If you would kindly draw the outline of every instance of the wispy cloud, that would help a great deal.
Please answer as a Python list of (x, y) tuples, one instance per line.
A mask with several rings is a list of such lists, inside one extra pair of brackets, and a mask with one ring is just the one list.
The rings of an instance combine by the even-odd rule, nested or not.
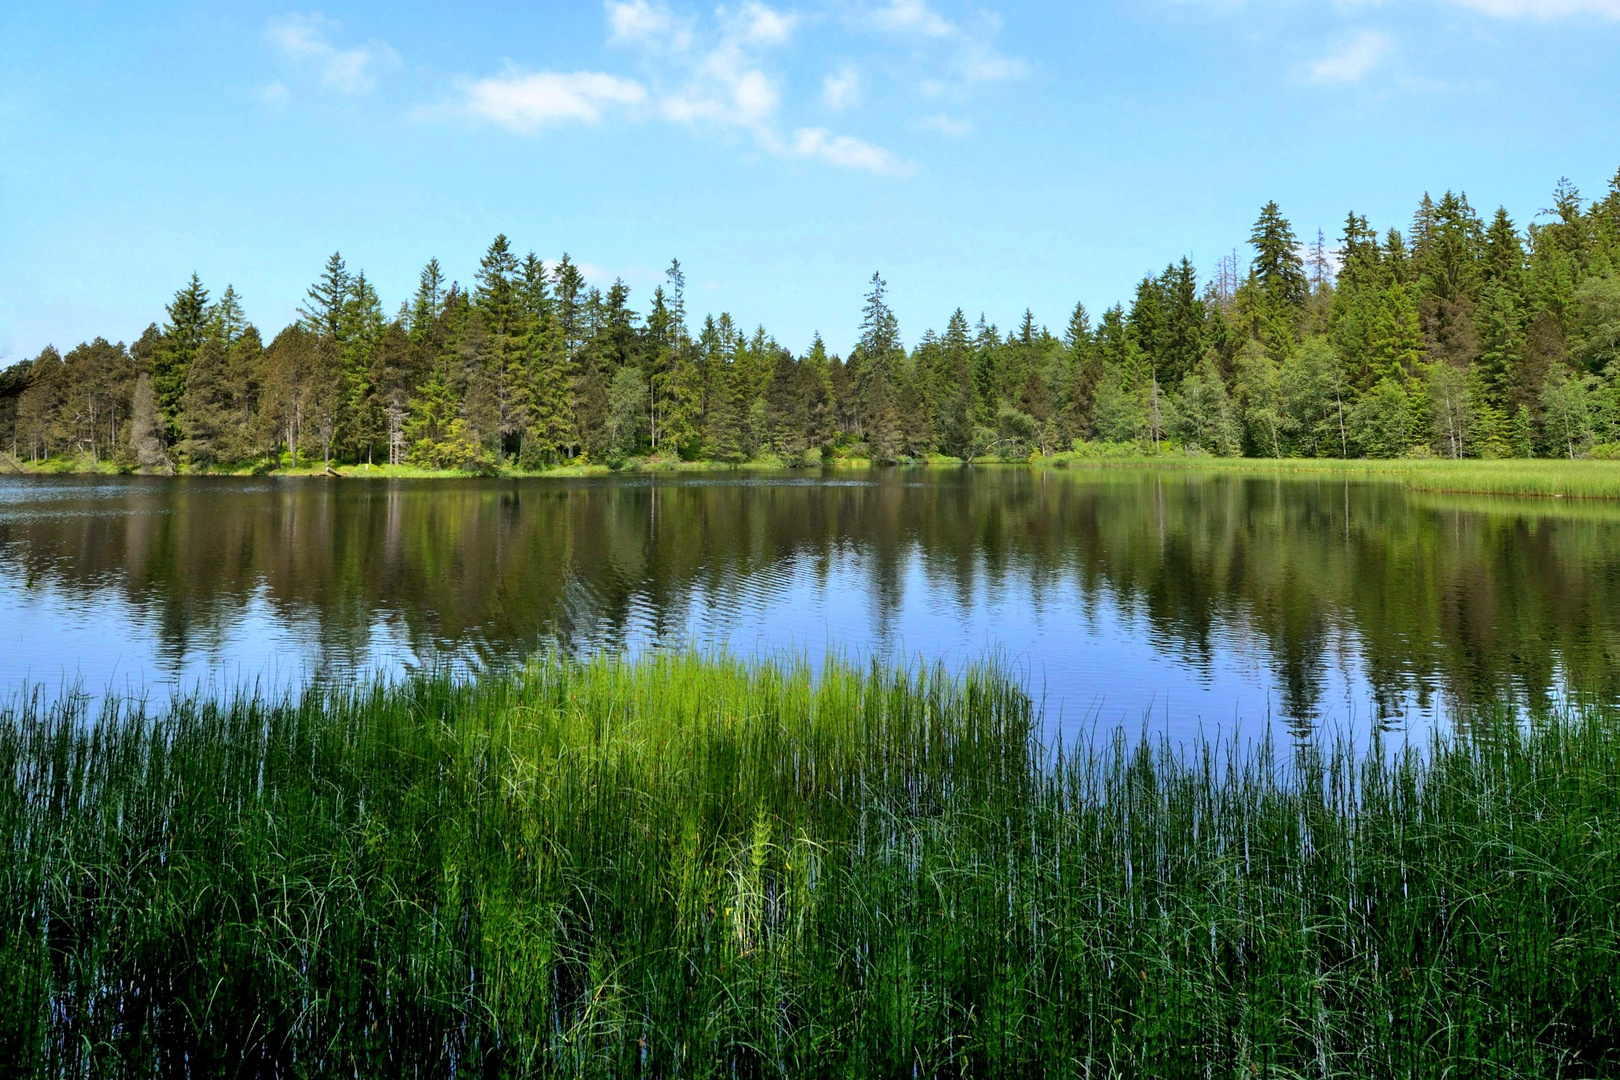
[(400, 63), (399, 54), (384, 42), (371, 41), (357, 47), (343, 48), (333, 44), (332, 38), (341, 28), (340, 24), (318, 13), (293, 13), (269, 20), (266, 29), (267, 38), (281, 52), (296, 62), (314, 69), (325, 86), (340, 93), (359, 94), (371, 91), (375, 86), (377, 68)]
[(646, 0), (623, 2), (610, 1), (605, 4), (610, 42), (618, 44), (630, 43), (646, 47), (659, 47), (680, 51), (691, 47), (693, 36), (690, 20), (675, 17), (664, 5), (653, 6)]
[[(1620, 20), (1620, 0), (1411, 0), (1412, 6), (1424, 2), (1465, 8), (1487, 16), (1505, 19), (1529, 19), (1550, 20), (1581, 17)], [(1223, 12), (1234, 12), (1259, 4), (1250, 4), (1243, 0), (1180, 0), (1185, 3), (1196, 4)], [(1386, 0), (1340, 0), (1335, 6), (1350, 9), (1360, 9), (1385, 5)]]
[(557, 73), (553, 72), (524, 73), (514, 70), (503, 75), (471, 81), (465, 87), (465, 109), (470, 114), (525, 135), (544, 127), (567, 121), (594, 123), (600, 120), (605, 112), (614, 108), (641, 105), (647, 98), (647, 92), (639, 82), (604, 73), (592, 72)]
[(852, 67), (846, 66), (837, 72), (829, 74), (823, 78), (822, 100), (827, 106), (835, 110), (844, 110), (858, 103), (860, 82), (858, 71)]
[(795, 131), (791, 144), (791, 152), (797, 157), (822, 161), (835, 166), (884, 174), (906, 174), (913, 170), (889, 151), (851, 136), (833, 134), (822, 128), (802, 128)]
[(1452, 2), (1487, 15), (1503, 18), (1527, 18), (1547, 20), (1580, 16), (1595, 16), (1608, 19), (1620, 19), (1620, 0), (1450, 0)]
[(1022, 78), (1030, 72), (1026, 61), (1001, 51), (997, 43), (1001, 29), (1001, 19), (992, 11), (979, 11), (969, 25), (960, 24), (938, 13), (924, 0), (889, 0), (885, 5), (863, 11), (856, 23), (879, 34), (910, 42), (920, 55), (933, 54), (932, 69), (917, 85), (926, 96), (961, 95), (974, 85)]
[(956, 35), (959, 31), (955, 24), (932, 10), (924, 0), (891, 0), (888, 4), (871, 11), (868, 16), (873, 25), (888, 32), (919, 34), (926, 37), (947, 38)]
[[(458, 115), (477, 118), (525, 135), (564, 122), (595, 123), (618, 118), (637, 120), (659, 119), (693, 128), (741, 134), (767, 155), (877, 173), (903, 174), (910, 168), (890, 151), (855, 137), (816, 127), (799, 127), (784, 135), (784, 79), (776, 70), (774, 55), (793, 41), (801, 23), (800, 15), (755, 0), (716, 8), (712, 20), (699, 20), (653, 0), (605, 0), (604, 11), (608, 44), (632, 49), (639, 69), (637, 73), (527, 71), (511, 65), (500, 75), (461, 81), (455, 102), (422, 115)], [(859, 99), (859, 77), (852, 66), (828, 76), (822, 86), (823, 102), (835, 109), (851, 108)]]
[(1327, 54), (1305, 65), (1305, 74), (1308, 81), (1319, 84), (1340, 84), (1357, 82), (1378, 66), (1391, 50), (1393, 44), (1387, 35), (1376, 31), (1362, 31), (1343, 41)]
[(924, 118), (917, 124), (920, 128), (937, 132), (950, 137), (961, 137), (972, 133), (975, 129), (971, 120), (953, 117), (944, 113), (934, 115)]
[(764, 52), (788, 42), (798, 20), (754, 1), (735, 11), (720, 8), (718, 34), (707, 47), (692, 50), (662, 73), (675, 86), (660, 97), (659, 109), (666, 118), (681, 123), (709, 123), (761, 132), (767, 130), (781, 102), (778, 80), (764, 70)]

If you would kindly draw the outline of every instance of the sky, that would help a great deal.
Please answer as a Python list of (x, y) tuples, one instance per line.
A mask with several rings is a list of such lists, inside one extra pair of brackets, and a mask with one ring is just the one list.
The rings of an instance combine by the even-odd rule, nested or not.
[(566, 251), (599, 287), (622, 277), (642, 311), (673, 256), (686, 270), (689, 313), (726, 312), (801, 351), (818, 331), (837, 352), (853, 343), (869, 277), (881, 271), (908, 344), (961, 308), (1008, 329), (1026, 310), (1059, 333), (1077, 300), (1096, 311), (1129, 297), (1136, 281), (1187, 255), (1207, 277), (1218, 258), (1243, 245), (1261, 204), (1276, 199), (1303, 239), (1335, 238), (1348, 210), (1403, 228), (1424, 192), (1464, 191), (1484, 214), (1503, 204), (1521, 225), (1536, 219), (1561, 176), (1600, 196), (1620, 167), (1620, 0), (1190, 0), (969, 4), (940, 0), (540, 3), (323, 3), (10, 3), (0, 14), (0, 365), (97, 336), (133, 341), (194, 271), (215, 294), (232, 283), (267, 338), (287, 323), (332, 250), (373, 281), (390, 311), (406, 299), (430, 256), (465, 283), (496, 232), (551, 261)]

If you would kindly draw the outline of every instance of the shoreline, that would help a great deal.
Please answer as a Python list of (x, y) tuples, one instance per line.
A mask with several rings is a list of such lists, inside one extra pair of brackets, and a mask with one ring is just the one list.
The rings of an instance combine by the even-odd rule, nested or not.
[[(1408, 490), (1445, 494), (1498, 495), (1553, 499), (1620, 500), (1620, 461), (1597, 459), (1380, 459), (1222, 458), (1176, 454), (1111, 453), (1088, 449), (1018, 460), (980, 459), (965, 465), (960, 459), (939, 455), (882, 466), (860, 457), (841, 457), (829, 462), (794, 466), (771, 457), (733, 463), (709, 460), (679, 461), (657, 458), (631, 458), (618, 465), (590, 463), (532, 470), (504, 467), (487, 472), (360, 464), (282, 468), (247, 467), (186, 470), (168, 475), (380, 480), (550, 479), (666, 473), (860, 471), (877, 469), (1022, 468), (1032, 471), (1132, 471), (1153, 470), (1299, 478), (1343, 477), (1360, 480), (1398, 482)], [(50, 459), (37, 463), (12, 460), (2, 476), (123, 475), (165, 475), (157, 472), (78, 460)]]

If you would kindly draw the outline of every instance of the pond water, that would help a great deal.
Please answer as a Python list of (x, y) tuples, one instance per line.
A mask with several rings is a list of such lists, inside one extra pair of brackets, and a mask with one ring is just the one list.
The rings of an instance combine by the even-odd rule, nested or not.
[(554, 480), (423, 481), (191, 478), (29, 478), (0, 480), (0, 689), (143, 694), (152, 699), (199, 687), (269, 686), (434, 665), (503, 666), (546, 646), (582, 651), (720, 644), (744, 655), (781, 653), (939, 660), (955, 667), (994, 656), (1015, 670), (1063, 729), (1147, 725), (1175, 736), (1261, 726), (1420, 729), (1503, 699), (1533, 707), (1573, 694), (1617, 698), (1620, 676), (1620, 508), (1589, 504), (1420, 495), (1389, 483), (1136, 470), (1062, 472), (980, 468), (791, 474), (720, 473)]

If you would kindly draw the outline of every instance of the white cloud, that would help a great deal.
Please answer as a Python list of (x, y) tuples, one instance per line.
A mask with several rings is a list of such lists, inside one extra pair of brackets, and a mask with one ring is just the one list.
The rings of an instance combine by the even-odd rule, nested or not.
[(790, 147), (792, 153), (797, 157), (820, 160), (835, 166), (887, 174), (903, 173), (909, 171), (891, 152), (851, 136), (833, 135), (824, 128), (801, 128), (795, 132)]
[(551, 72), (523, 73), (514, 71), (502, 76), (485, 78), (467, 84), (463, 106), (471, 114), (517, 132), (531, 133), (542, 127), (565, 121), (594, 123), (601, 119), (605, 109), (642, 104), (648, 95), (639, 82), (603, 73), (589, 72), (561, 73)]
[(755, 0), (751, 0), (743, 5), (739, 16), (732, 22), (733, 30), (742, 40), (755, 45), (778, 45), (786, 42), (797, 23), (797, 16), (778, 12)]
[(918, 122), (918, 126), (925, 130), (931, 130), (950, 137), (960, 137), (970, 134), (975, 130), (972, 121), (965, 119), (952, 117), (945, 113), (942, 113), (927, 117)]
[(870, 21), (879, 28), (892, 32), (919, 34), (926, 37), (943, 38), (954, 36), (957, 32), (955, 24), (932, 10), (924, 0), (890, 0), (889, 4), (870, 13)]
[(866, 24), (890, 34), (933, 42), (935, 49), (945, 49), (944, 69), (919, 81), (919, 87), (926, 96), (938, 96), (951, 90), (975, 84), (1019, 78), (1027, 74), (1028, 66), (1024, 61), (1001, 52), (995, 45), (1001, 29), (1000, 18), (992, 12), (982, 10), (969, 26), (960, 25), (938, 14), (923, 0), (890, 0), (886, 6), (867, 12), (863, 19)]
[(260, 99), (267, 105), (277, 107), (285, 103), (289, 97), (289, 89), (279, 81), (274, 81), (262, 88), (259, 92)]
[(1594, 15), (1610, 19), (1620, 19), (1620, 0), (1451, 0), (1463, 6), (1493, 16), (1507, 18), (1524, 17), (1546, 19), (1584, 15)]
[(401, 62), (397, 52), (384, 43), (372, 41), (356, 48), (342, 49), (331, 43), (331, 36), (342, 28), (339, 24), (317, 13), (307, 15), (294, 13), (269, 20), (266, 30), (268, 39), (288, 57), (315, 68), (326, 86), (341, 93), (352, 94), (369, 92), (375, 85), (375, 68)]
[(1306, 74), (1309, 81), (1321, 84), (1349, 83), (1359, 81), (1379, 64), (1392, 48), (1392, 43), (1386, 34), (1374, 31), (1363, 31), (1343, 42), (1328, 54), (1306, 65)]
[[(799, 24), (799, 17), (756, 0), (716, 8), (713, 21), (705, 24), (675, 14), (656, 0), (605, 0), (604, 11), (609, 43), (635, 47), (642, 70), (638, 79), (604, 72), (524, 72), (513, 68), (500, 75), (462, 82), (456, 102), (418, 115), (468, 115), (526, 134), (563, 122), (593, 123), (614, 118), (654, 117), (692, 127), (743, 133), (762, 151), (778, 158), (812, 160), (839, 167), (894, 175), (910, 171), (891, 152), (860, 139), (819, 128), (801, 128), (784, 137), (782, 80), (772, 72), (771, 51), (789, 43)], [(860, 79), (851, 67), (825, 79), (822, 98), (835, 109), (856, 103)]]
[(857, 102), (859, 95), (859, 73), (852, 67), (846, 67), (837, 72), (824, 76), (822, 98), (824, 103), (830, 108), (836, 110), (846, 109)]
[(661, 73), (664, 81), (676, 87), (659, 94), (658, 110), (669, 120), (686, 123), (706, 122), (760, 132), (767, 131), (782, 101), (777, 82), (763, 69), (763, 51), (787, 42), (796, 25), (796, 17), (778, 12), (759, 2), (750, 2), (735, 10), (718, 9), (718, 34), (710, 48), (694, 50), (692, 55), (679, 57)]
[[(1562, 18), (1591, 17), (1620, 20), (1620, 0), (1431, 0), (1465, 8), (1487, 16), (1506, 19), (1523, 18), (1549, 20)], [(1247, 6), (1246, 0), (1178, 0), (1225, 12), (1236, 12)], [(1347, 8), (1365, 8), (1385, 5), (1386, 0), (1337, 0), (1336, 6)]]
[(610, 32), (609, 41), (615, 43), (627, 43), (676, 51), (683, 51), (691, 46), (693, 35), (688, 21), (675, 18), (662, 4), (656, 7), (644, 0), (608, 0), (605, 6)]
[(1029, 71), (1024, 61), (1001, 53), (985, 43), (976, 42), (969, 45), (960, 59), (961, 75), (970, 83), (998, 81), (1023, 77)]

